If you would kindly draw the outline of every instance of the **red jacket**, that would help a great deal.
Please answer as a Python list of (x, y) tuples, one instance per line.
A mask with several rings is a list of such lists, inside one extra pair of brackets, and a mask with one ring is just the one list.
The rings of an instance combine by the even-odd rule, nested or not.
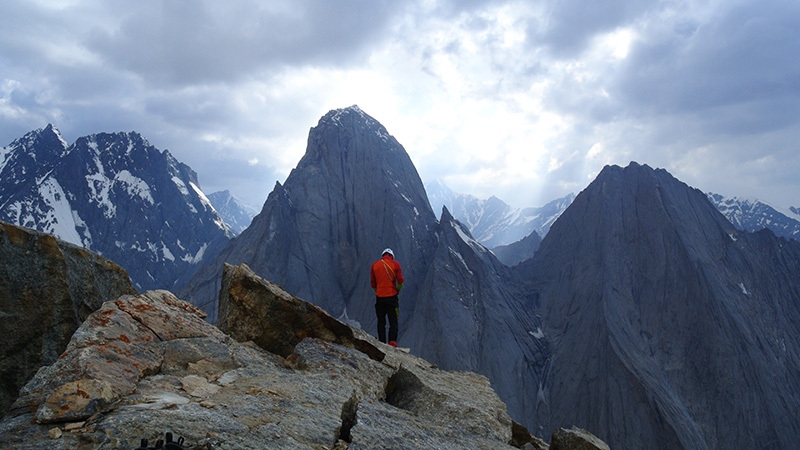
[(372, 264), (370, 272), (370, 278), (371, 286), (375, 291), (377, 297), (392, 297), (397, 295), (404, 282), (400, 264), (390, 255), (387, 254)]

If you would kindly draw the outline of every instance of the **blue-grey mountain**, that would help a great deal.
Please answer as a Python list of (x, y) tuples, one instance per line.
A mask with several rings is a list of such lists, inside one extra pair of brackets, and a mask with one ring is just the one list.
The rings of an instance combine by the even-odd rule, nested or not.
[(550, 424), (572, 423), (591, 430), (613, 448), (683, 448), (690, 449), (745, 448), (791, 449), (800, 441), (797, 413), (800, 405), (800, 242), (777, 237), (769, 229), (754, 233), (737, 230), (700, 192), (678, 181), (666, 172), (633, 163), (626, 168), (606, 167), (554, 224), (533, 259), (518, 265), (515, 272), (526, 282), (530, 308), (541, 313), (544, 334), (553, 353), (541, 394), (550, 410)]
[[(223, 262), (244, 264), (289, 292), (371, 332), (375, 331), (374, 294), (369, 286), (369, 266), (386, 246), (393, 248), (404, 269), (407, 284), (401, 292), (400, 344), (443, 368), (477, 371), (488, 376), (514, 418), (539, 435), (556, 427), (576, 425), (592, 431), (615, 448), (793, 448), (800, 439), (796, 418), (800, 405), (800, 245), (791, 235), (796, 208), (786, 214), (752, 203), (709, 197), (662, 171), (632, 163), (627, 168), (607, 167), (582, 193), (532, 211), (511, 209), (498, 199), (447, 204), (429, 198), (407, 153), (382, 125), (355, 106), (329, 112), (309, 131), (307, 152), (283, 184), (277, 184), (251, 225), (229, 242), (228, 227), (200, 190), (195, 173), (134, 133), (95, 134), (68, 145), (52, 126), (30, 133), (0, 151), (0, 210), (1, 219), (42, 230), (99, 252), (126, 268), (140, 289), (156, 287), (178, 288), (194, 273), (181, 295), (203, 307), (215, 321)], [(520, 246), (511, 269), (486, 248), (487, 241), (537, 223), (504, 249)], [(541, 228), (543, 239), (531, 258)]]
[(137, 133), (99, 133), (79, 138), (69, 147), (53, 126), (49, 125), (43, 129), (33, 131), (2, 149), (0, 156), (0, 220), (50, 233), (66, 241), (92, 250), (122, 265), (139, 290), (159, 288), (172, 289), (181, 285), (203, 258), (218, 251), (229, 239), (228, 229), (201, 190), (195, 172), (188, 166), (178, 161), (167, 151), (159, 151)]
[(541, 243), (541, 239), (538, 233), (535, 231), (519, 241), (506, 245), (497, 246), (491, 249), (492, 253), (504, 264), (510, 267), (532, 258), (535, 253), (538, 249)]

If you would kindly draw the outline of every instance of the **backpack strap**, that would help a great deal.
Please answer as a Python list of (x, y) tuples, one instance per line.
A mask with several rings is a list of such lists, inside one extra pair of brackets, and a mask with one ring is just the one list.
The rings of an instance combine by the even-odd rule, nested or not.
[[(388, 263), (383, 259), (381, 259), (382, 263), (383, 263), (390, 281), (395, 282), (396, 280), (396, 275), (394, 271)], [(391, 276), (389, 273), (391, 270)]]

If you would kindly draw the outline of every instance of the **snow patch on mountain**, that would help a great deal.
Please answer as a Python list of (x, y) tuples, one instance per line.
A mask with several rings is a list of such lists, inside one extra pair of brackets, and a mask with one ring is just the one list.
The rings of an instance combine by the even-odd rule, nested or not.
[(80, 246), (85, 245), (77, 230), (77, 225), (75, 221), (75, 214), (71, 205), (67, 199), (64, 191), (60, 184), (54, 179), (48, 177), (39, 187), (39, 192), (42, 198), (50, 208), (36, 211), (40, 214), (39, 224), (43, 227), (45, 232), (59, 236), (66, 241)]
[(471, 237), (462, 227), (461, 224), (456, 223), (454, 227), (460, 238), (471, 247), (476, 251), (482, 253), (488, 250), (476, 240)]
[(449, 253), (458, 260), (471, 276), (475, 274), (469, 269), (469, 267), (461, 254), (455, 250), (451, 248), (449, 248)]
[(189, 183), (192, 189), (198, 196), (203, 204), (209, 208), (213, 209), (212, 203), (199, 187), (198, 187), (195, 183), (191, 182)]
[(179, 177), (175, 176), (174, 175), (171, 179), (174, 184), (176, 185), (183, 196), (189, 196), (189, 191), (185, 183)]
[(783, 211), (757, 199), (737, 197), (726, 197), (722, 195), (713, 193), (707, 193), (708, 200), (739, 230), (754, 232), (763, 229), (769, 229), (778, 236), (796, 239), (800, 239), (800, 216), (790, 211)]
[(493, 196), (488, 199), (479, 199), (471, 195), (456, 193), (449, 189), (443, 181), (436, 180), (426, 185), (426, 191), (434, 211), (440, 211), (445, 206), (457, 220), (466, 226), (474, 238), (487, 248), (494, 248), (520, 241), (535, 231), (541, 238), (548, 233), (550, 227), (560, 215), (571, 203), (574, 198), (574, 194), (552, 201), (541, 207), (513, 208), (498, 198)]
[[(105, 218), (110, 219), (116, 217), (116, 207), (110, 199), (111, 181), (105, 176), (104, 172), (99, 171), (99, 172), (91, 174), (85, 176), (90, 192), (90, 201), (92, 200), (97, 203), (99, 207), (103, 209)], [(98, 166), (101, 170), (103, 166), (98, 162)]]
[(206, 251), (208, 247), (208, 244), (204, 244), (198, 251), (195, 255), (192, 256), (188, 254), (180, 258), (185, 262), (191, 264), (196, 264), (203, 260)]
[(10, 158), (11, 152), (12, 150), (10, 146), (6, 146), (1, 148), (0, 149), (0, 172), (2, 172), (8, 162)]
[(127, 170), (121, 170), (115, 177), (115, 181), (121, 184), (130, 196), (137, 196), (150, 205), (154, 205), (154, 200), (150, 188), (146, 182), (140, 178), (136, 177)]

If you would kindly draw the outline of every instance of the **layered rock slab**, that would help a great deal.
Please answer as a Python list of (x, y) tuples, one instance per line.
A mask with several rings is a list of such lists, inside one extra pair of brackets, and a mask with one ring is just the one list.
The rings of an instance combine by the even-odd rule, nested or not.
[(252, 341), (266, 350), (284, 357), (291, 355), (294, 346), (306, 337), (319, 338), (357, 349), (379, 361), (383, 359), (384, 353), (365, 338), (357, 336), (354, 329), (335, 319), (320, 308), (308, 302), (296, 298), (277, 285), (258, 276), (243, 262), (240, 266), (224, 265), (222, 287), (220, 294), (218, 327), (238, 341)]

